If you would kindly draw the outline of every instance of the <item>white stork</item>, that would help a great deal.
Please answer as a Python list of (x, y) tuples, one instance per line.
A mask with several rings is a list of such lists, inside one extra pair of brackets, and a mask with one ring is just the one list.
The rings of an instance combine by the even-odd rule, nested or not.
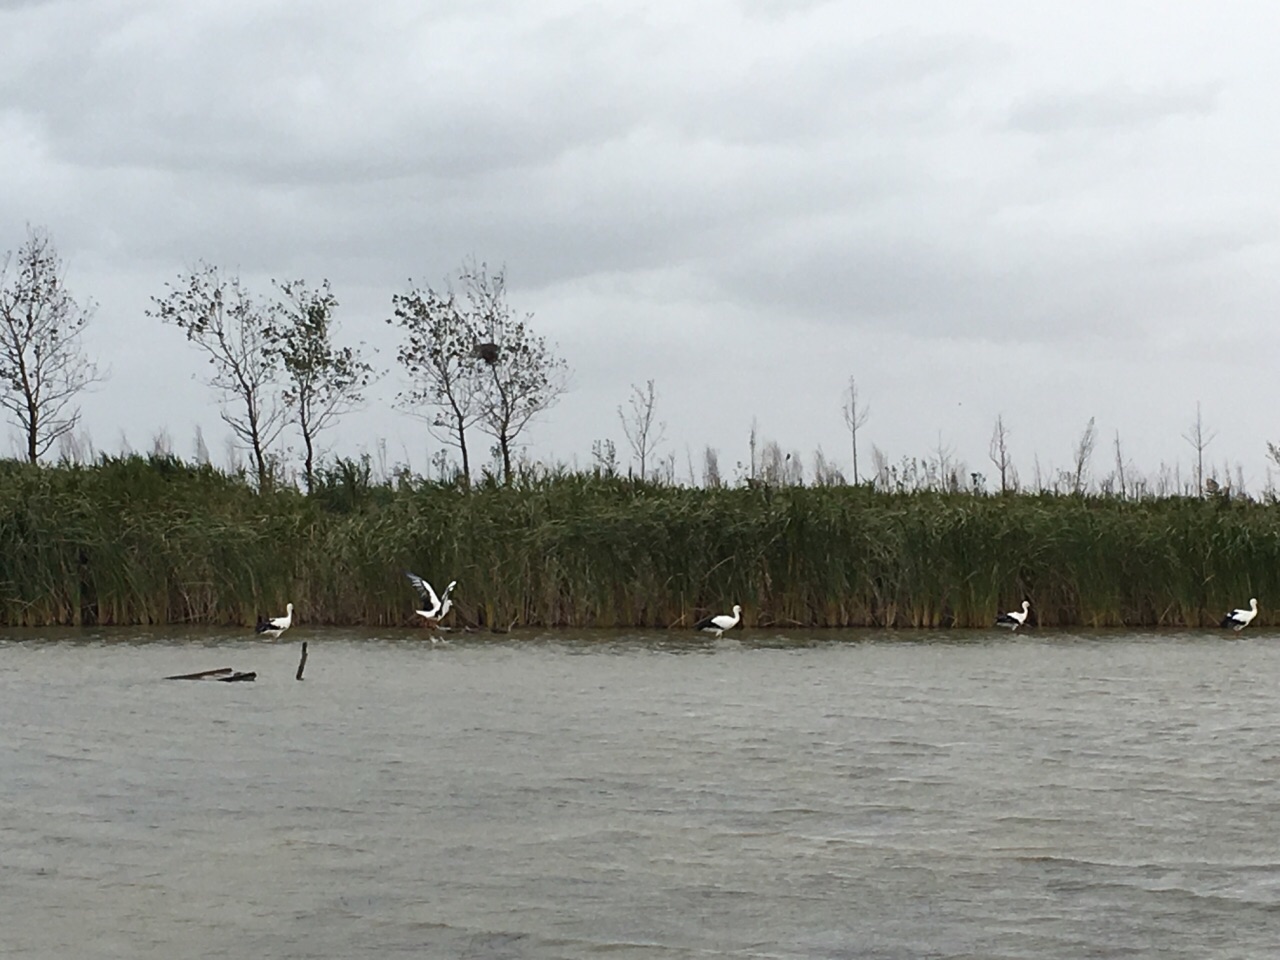
[(1257, 598), (1251, 598), (1249, 608), (1240, 608), (1229, 611), (1224, 617), (1219, 626), (1223, 627), (1232, 627), (1236, 632), (1240, 631), (1256, 617), (1258, 611)]
[(447, 615), (452, 605), (450, 594), (452, 590), (456, 585), (456, 581), (451, 581), (446, 588), (442, 596), (438, 597), (430, 584), (422, 578), (406, 570), (406, 576), (418, 592), (426, 608), (414, 611), (434, 626)]
[(995, 625), (1000, 626), (1007, 627), (1015, 631), (1021, 626), (1025, 624), (1029, 614), (1030, 602), (1024, 599), (1020, 611), (1011, 611), (998, 615), (995, 621)]
[(290, 628), (292, 621), (293, 605), (290, 601), (286, 606), (286, 615), (282, 617), (268, 618), (259, 618), (254, 631), (261, 637), (272, 639), (278, 638), (283, 632)]
[(732, 629), (739, 623), (742, 610), (741, 606), (734, 604), (733, 609), (733, 615), (724, 614), (712, 616), (700, 620), (693, 625), (693, 629), (705, 632), (714, 633), (717, 638), (722, 637), (724, 631)]

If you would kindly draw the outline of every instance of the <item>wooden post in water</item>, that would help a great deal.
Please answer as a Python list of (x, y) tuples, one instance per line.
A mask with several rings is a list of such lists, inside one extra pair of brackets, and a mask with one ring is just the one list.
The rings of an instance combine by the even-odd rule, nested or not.
[(303, 680), (303, 674), (307, 659), (307, 643), (305, 640), (301, 646), (301, 656), (295, 677), (296, 680), (301, 681)]

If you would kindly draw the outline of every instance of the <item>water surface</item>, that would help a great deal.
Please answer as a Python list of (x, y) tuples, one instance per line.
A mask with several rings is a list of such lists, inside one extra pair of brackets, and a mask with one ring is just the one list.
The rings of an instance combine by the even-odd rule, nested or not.
[[(274, 644), (212, 631), (29, 632), (0, 635), (0, 946), (5, 957), (92, 958), (256, 957), (765, 958), (1273, 958), (1280, 944), (1279, 635), (1206, 633), (738, 633), (719, 642), (672, 634), (457, 635), (434, 647), (417, 631), (321, 631), (298, 627)], [(224, 666), (259, 672), (256, 684), (162, 681), (167, 675)], [(302, 639), (310, 651), (304, 682), (293, 680)]]

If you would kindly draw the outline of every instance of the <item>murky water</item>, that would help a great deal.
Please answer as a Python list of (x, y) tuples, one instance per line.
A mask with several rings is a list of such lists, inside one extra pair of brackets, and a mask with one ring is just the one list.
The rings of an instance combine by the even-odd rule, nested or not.
[[(609, 958), (1274, 958), (1280, 945), (1280, 635), (1139, 634), (748, 634), (715, 643), (668, 634), (459, 637), (434, 648), (416, 632), (295, 631), (274, 645), (213, 633), (33, 633), (0, 637), (0, 954), (7, 958), (379, 958), (384, 957)], [(259, 672), (256, 684), (161, 681), (164, 675), (224, 666)], [(304, 683), (293, 680), (301, 639), (311, 647)]]

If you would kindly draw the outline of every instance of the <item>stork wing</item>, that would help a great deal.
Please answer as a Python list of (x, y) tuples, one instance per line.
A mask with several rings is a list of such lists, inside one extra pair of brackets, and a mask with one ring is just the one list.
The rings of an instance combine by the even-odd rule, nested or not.
[(439, 601), (433, 589), (429, 583), (422, 578), (406, 570), (405, 575), (413, 585), (425, 603), (433, 609), (439, 606)]

